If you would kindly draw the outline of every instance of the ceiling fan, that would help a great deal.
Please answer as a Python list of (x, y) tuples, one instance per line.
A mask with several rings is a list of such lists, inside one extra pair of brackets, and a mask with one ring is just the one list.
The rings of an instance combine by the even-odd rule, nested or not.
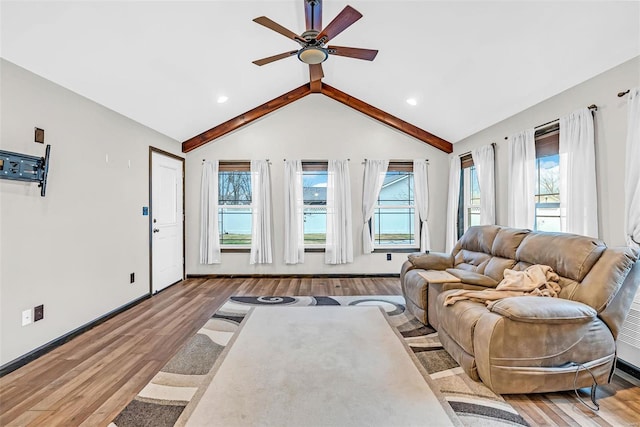
[(302, 48), (253, 61), (254, 64), (261, 66), (285, 58), (296, 55), (299, 60), (309, 65), (311, 84), (318, 83), (324, 76), (321, 64), (331, 55), (335, 55), (372, 61), (379, 51), (375, 50), (336, 46), (326, 46), (327, 42), (332, 39), (363, 16), (351, 6), (347, 6), (322, 30), (322, 0), (303, 0), (304, 4), (306, 31), (298, 35), (268, 18), (263, 16), (254, 19), (253, 21), (285, 36), (298, 43)]

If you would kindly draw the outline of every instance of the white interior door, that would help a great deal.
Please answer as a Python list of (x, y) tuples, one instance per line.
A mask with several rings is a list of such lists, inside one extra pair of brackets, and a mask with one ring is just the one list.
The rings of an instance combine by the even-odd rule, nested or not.
[(183, 279), (184, 252), (183, 237), (183, 225), (184, 221), (183, 208), (183, 161), (154, 151), (151, 155), (151, 182), (151, 225), (152, 265), (151, 292), (155, 293), (178, 281)]

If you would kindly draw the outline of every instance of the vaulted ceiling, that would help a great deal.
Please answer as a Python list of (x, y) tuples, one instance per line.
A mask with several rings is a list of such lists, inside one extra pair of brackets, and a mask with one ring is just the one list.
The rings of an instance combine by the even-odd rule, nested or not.
[[(333, 40), (332, 44), (380, 50), (373, 62), (332, 56), (323, 64), (326, 84), (453, 143), (640, 54), (640, 1), (375, 1), (324, 0), (322, 21), (325, 25), (349, 3), (364, 16)], [(251, 21), (263, 15), (299, 34), (305, 30), (303, 0), (273, 1), (146, 1), (44, 1), (40, 2), (4, 1), (0, 3), (0, 56), (181, 142), (309, 82), (309, 68), (294, 56), (258, 68), (251, 61), (298, 48), (294, 42)], [(223, 94), (229, 100), (221, 104), (216, 101)], [(415, 107), (405, 103), (408, 98), (416, 99)]]

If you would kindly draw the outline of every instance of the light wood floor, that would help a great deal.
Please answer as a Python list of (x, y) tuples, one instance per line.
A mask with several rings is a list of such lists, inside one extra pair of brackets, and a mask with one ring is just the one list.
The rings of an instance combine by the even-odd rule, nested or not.
[[(400, 293), (399, 278), (370, 278), (236, 278), (190, 279), (175, 285), (83, 334), (38, 359), (0, 379), (0, 426), (28, 425), (39, 426), (106, 426), (172, 356), (188, 337), (194, 334), (230, 295), (391, 295)], [(631, 383), (636, 380), (622, 374), (616, 376), (610, 385), (599, 387), (600, 412), (596, 415), (582, 406), (571, 392), (536, 395), (514, 395), (505, 397), (531, 425), (577, 425), (575, 419), (582, 425), (617, 426), (640, 426), (640, 387)]]

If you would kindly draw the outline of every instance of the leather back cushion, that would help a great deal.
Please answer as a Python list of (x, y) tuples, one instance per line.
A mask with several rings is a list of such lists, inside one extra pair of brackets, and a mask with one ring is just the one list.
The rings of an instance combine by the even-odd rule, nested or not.
[(517, 250), (522, 241), (531, 231), (527, 229), (508, 228), (504, 227), (499, 230), (493, 242), (491, 253), (496, 256), (506, 258), (515, 259)]
[(481, 252), (487, 254), (491, 254), (492, 247), (497, 234), (502, 227), (491, 225), (487, 226), (473, 226), (468, 228), (468, 229), (459, 240), (460, 248), (475, 252)]
[(561, 276), (581, 282), (600, 257), (606, 248), (605, 244), (600, 240), (584, 236), (559, 233), (536, 232), (528, 234), (522, 241), (516, 252), (516, 259), (533, 264), (549, 265)]
[(482, 274), (485, 272), (485, 268), (492, 256), (486, 253), (473, 251), (462, 249), (455, 255), (454, 264), (454, 268), (459, 269), (476, 272)]
[(513, 269), (516, 263), (515, 259), (502, 258), (497, 256), (490, 259), (486, 266), (484, 270), (484, 274), (499, 282), (504, 278), (504, 269)]
[(592, 306), (599, 312), (605, 309), (611, 300), (619, 290), (624, 280), (637, 259), (637, 253), (631, 249), (626, 247), (620, 247), (607, 249), (584, 279), (567, 298)]

